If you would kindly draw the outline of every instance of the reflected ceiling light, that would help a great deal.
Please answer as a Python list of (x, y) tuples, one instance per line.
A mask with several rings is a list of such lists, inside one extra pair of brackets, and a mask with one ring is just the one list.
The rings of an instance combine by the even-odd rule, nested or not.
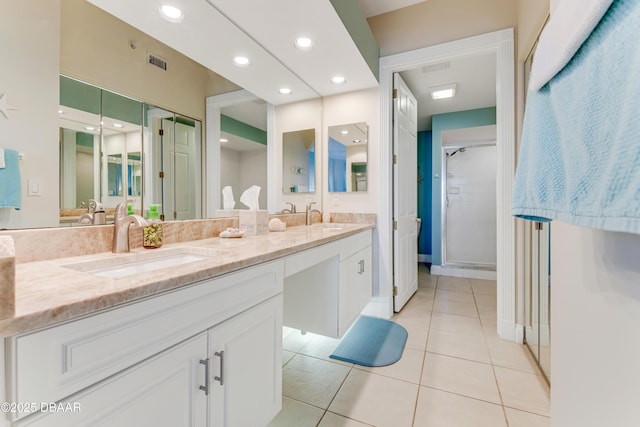
[(450, 98), (456, 95), (457, 89), (457, 84), (453, 83), (454, 84), (449, 84), (430, 88), (430, 97), (434, 100), (445, 99)]
[(250, 65), (250, 61), (248, 57), (242, 56), (237, 56), (233, 58), (233, 60), (234, 64), (240, 67), (247, 67)]
[(298, 37), (295, 41), (295, 46), (300, 50), (301, 50), (305, 51), (313, 49), (314, 43), (312, 39), (308, 37)]
[(350, 132), (347, 130), (341, 130), (340, 133), (344, 135), (346, 135)]
[(177, 23), (182, 22), (184, 18), (184, 14), (179, 8), (172, 5), (167, 4), (163, 4), (160, 8), (160, 14), (162, 18), (170, 22)]
[(331, 78), (331, 82), (335, 84), (342, 84), (346, 82), (346, 78), (342, 76), (338, 75), (335, 76)]
[(58, 112), (58, 114), (64, 114), (64, 111), (61, 109), (59, 109)]
[(221, 138), (220, 137), (219, 142), (224, 143), (228, 142), (228, 139), (224, 138)]
[(360, 143), (363, 141), (359, 139), (355, 139), (351, 141), (353, 142), (351, 143), (357, 143), (355, 144)]
[(117, 128), (122, 128), (123, 126), (122, 124), (118, 123), (113, 123), (113, 126)]
[(96, 129), (96, 128), (91, 126), (87, 126), (86, 125), (85, 130), (91, 131), (95, 131)]
[(293, 91), (289, 88), (283, 87), (278, 90), (278, 94), (279, 93), (283, 95), (288, 95), (292, 93)]

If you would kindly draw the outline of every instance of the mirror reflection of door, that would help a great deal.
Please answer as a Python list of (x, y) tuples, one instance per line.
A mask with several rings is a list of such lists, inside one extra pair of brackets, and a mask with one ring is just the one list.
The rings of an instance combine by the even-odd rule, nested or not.
[(367, 161), (368, 127), (365, 122), (331, 126), (329, 128), (327, 174), (329, 192), (367, 192)]

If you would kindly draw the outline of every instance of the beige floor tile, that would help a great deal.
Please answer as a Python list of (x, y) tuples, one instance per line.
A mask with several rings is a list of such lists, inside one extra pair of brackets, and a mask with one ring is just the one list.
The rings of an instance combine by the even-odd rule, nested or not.
[(455, 291), (466, 292), (472, 292), (471, 284), (467, 278), (450, 277), (446, 276), (439, 276), (437, 288), (439, 289)]
[(303, 334), (298, 330), (292, 330), (284, 337), (283, 335), (283, 348), (293, 352), (297, 352), (313, 339), (314, 335), (309, 333)]
[(428, 352), (436, 353), (475, 361), (483, 363), (490, 363), (490, 358), (487, 346), (484, 337), (472, 336), (452, 333), (444, 331), (435, 330), (431, 330), (428, 338), (427, 347)]
[(278, 414), (271, 422), (268, 426), (271, 427), (315, 427), (323, 416), (324, 410), (283, 396), (282, 403), (282, 409)]
[(495, 309), (497, 306), (497, 299), (496, 295), (484, 294), (474, 294), (475, 299), (476, 303), (478, 306), (482, 306), (491, 307)]
[(534, 414), (529, 413), (510, 408), (505, 408), (505, 411), (509, 425), (509, 427), (550, 427), (550, 418)]
[(375, 374), (357, 369), (352, 369), (329, 408), (330, 411), (364, 423), (370, 424), (380, 427), (410, 427), (411, 425), (419, 386), (384, 376)]
[(296, 354), (297, 353), (286, 350), (283, 349), (282, 352), (282, 364), (283, 366), (291, 360)]
[(350, 367), (354, 364), (334, 359), (329, 357), (333, 352), (340, 342), (340, 339), (333, 338), (320, 335), (313, 334), (313, 339), (306, 344), (298, 353), (318, 358), (331, 362), (341, 364)]
[(370, 426), (370, 424), (365, 424), (358, 421), (347, 418), (340, 415), (329, 412), (326, 412), (320, 423), (317, 427), (363, 427)]
[(283, 396), (282, 401), (282, 409), (274, 419), (269, 423), (268, 427), (315, 427), (323, 416), (324, 410)]
[(497, 319), (482, 319), (481, 317), (480, 322), (481, 322), (483, 331), (487, 340), (492, 339), (499, 339), (497, 332)]
[(550, 409), (549, 388), (541, 375), (495, 366), (494, 369), (503, 401), (503, 405), (513, 408), (545, 416), (550, 416)]
[(482, 294), (497, 295), (497, 285), (496, 281), (490, 280), (473, 279), (469, 279), (472, 289), (474, 294)]
[(478, 336), (483, 336), (484, 331), (483, 330), (479, 319), (466, 316), (453, 315), (442, 313), (433, 313), (431, 319), (430, 328), (433, 330), (440, 330), (460, 334)]
[(334, 363), (303, 355), (297, 354), (283, 369), (283, 395), (296, 400), (315, 406), (326, 409), (350, 370), (350, 368)]
[(480, 319), (484, 322), (485, 321), (495, 321), (497, 318), (497, 308), (488, 306), (479, 305), (477, 308)]
[(354, 365), (355, 368), (386, 376), (416, 384), (420, 383), (420, 376), (422, 369), (425, 353), (424, 351), (418, 350), (411, 348), (405, 348), (401, 359), (397, 362), (391, 365), (380, 367), (369, 367)]
[(445, 300), (465, 303), (472, 304), (475, 302), (473, 294), (468, 292), (453, 291), (444, 289), (438, 289), (436, 293), (435, 300)]
[(501, 406), (426, 387), (421, 387), (413, 426), (418, 427), (507, 427), (503, 410)]
[(499, 393), (492, 365), (431, 353), (426, 354), (421, 382), (422, 385), (498, 404), (502, 404)]
[(395, 315), (392, 320), (406, 329), (408, 334), (407, 341), (404, 348), (411, 348), (424, 351), (426, 349), (427, 339), (429, 332), (430, 319), (416, 319), (404, 316)]
[(479, 317), (477, 309), (475, 303), (468, 303), (445, 300), (440, 299), (436, 299), (434, 303), (433, 311), (435, 312), (442, 313), (472, 317), (477, 318)]
[(420, 322), (424, 325), (428, 325), (430, 321), (432, 311), (433, 301), (423, 304), (409, 304), (405, 305), (399, 313), (395, 313), (392, 320), (401, 319), (416, 322)]
[(524, 344), (520, 344), (510, 341), (497, 338), (487, 338), (487, 343), (492, 362), (495, 365), (528, 372), (533, 373), (539, 373), (539, 369), (535, 361), (529, 351)]

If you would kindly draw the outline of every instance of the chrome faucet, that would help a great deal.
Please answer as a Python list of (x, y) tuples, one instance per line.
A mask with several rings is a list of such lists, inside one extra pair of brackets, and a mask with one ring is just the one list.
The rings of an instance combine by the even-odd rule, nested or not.
[(135, 214), (131, 215), (126, 215), (128, 203), (133, 203), (133, 200), (125, 200), (116, 206), (115, 211), (114, 230), (112, 252), (117, 253), (129, 252), (129, 226), (135, 222), (141, 227), (148, 225), (147, 221), (140, 216)]
[(289, 205), (289, 209), (285, 208), (279, 213), (284, 214), (295, 214), (296, 212), (296, 205), (290, 202), (284, 202)]
[(311, 206), (314, 204), (316, 204), (316, 202), (308, 202), (306, 208), (306, 225), (311, 225), (312, 223), (312, 215), (313, 213), (317, 213), (322, 214), (320, 210), (314, 209), (312, 211)]

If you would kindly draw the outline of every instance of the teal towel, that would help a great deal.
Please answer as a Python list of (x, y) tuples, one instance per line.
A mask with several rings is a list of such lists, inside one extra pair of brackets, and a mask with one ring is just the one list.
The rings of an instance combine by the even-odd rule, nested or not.
[(4, 149), (5, 159), (5, 168), (0, 169), (0, 208), (14, 208), (18, 211), (21, 207), (21, 180), (19, 166), (19, 153), (14, 150)]
[(616, 0), (591, 34), (564, 69), (539, 90), (528, 92), (522, 140), (513, 192), (512, 213), (521, 218), (542, 221), (559, 220), (579, 226), (640, 234), (640, 42), (640, 0)]

